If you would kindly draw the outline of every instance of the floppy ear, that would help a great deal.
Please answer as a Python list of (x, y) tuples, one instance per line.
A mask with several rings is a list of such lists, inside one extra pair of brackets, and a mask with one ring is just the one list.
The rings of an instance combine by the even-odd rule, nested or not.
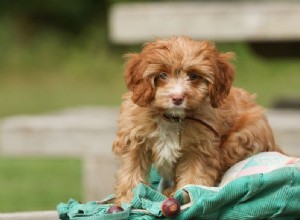
[(129, 58), (129, 59), (126, 66), (125, 73), (125, 79), (127, 87), (132, 93), (132, 101), (136, 104), (142, 107), (146, 107), (154, 99), (154, 95), (155, 95), (153, 83), (151, 82), (152, 78), (153, 77), (146, 76), (146, 77), (143, 75), (147, 67), (147, 65), (140, 54), (128, 54), (124, 57)]
[(216, 67), (217, 67), (214, 73), (214, 82), (210, 84), (209, 85), (208, 89), (211, 103), (212, 107), (216, 108), (220, 106), (221, 105), (223, 100), (227, 97), (230, 91), (234, 77), (235, 73), (233, 66), (230, 64), (228, 60), (234, 58), (234, 54), (232, 53), (226, 53), (222, 54), (218, 54), (217, 59)]

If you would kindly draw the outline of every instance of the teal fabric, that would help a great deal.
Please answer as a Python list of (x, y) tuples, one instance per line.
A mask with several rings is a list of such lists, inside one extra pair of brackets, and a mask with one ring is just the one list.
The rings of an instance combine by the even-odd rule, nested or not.
[(77, 201), (71, 198), (67, 204), (61, 203), (57, 206), (57, 210), (59, 215), (59, 218), (63, 220), (118, 220), (129, 219), (131, 209), (131, 205), (126, 204), (122, 205), (123, 210), (125, 211), (113, 214), (107, 214), (108, 209), (110, 208), (111, 204), (100, 204), (97, 202), (93, 201), (85, 204), (81, 204)]
[[(279, 220), (300, 219), (300, 160), (296, 158), (289, 158), (285, 156), (264, 153), (253, 157), (242, 162), (228, 172), (223, 179), (227, 183), (216, 187), (207, 187), (196, 185), (187, 185), (182, 189), (177, 191), (174, 197), (180, 201), (181, 205), (181, 211), (177, 218), (178, 220), (191, 219), (215, 220), (220, 219), (226, 220), (239, 219), (277, 219)], [(71, 198), (68, 203), (62, 203), (57, 206), (59, 218), (63, 220), (104, 220), (139, 219), (143, 220), (166, 219), (162, 214), (161, 210), (161, 206), (166, 197), (155, 190), (159, 182), (160, 177), (153, 168), (150, 176), (153, 183), (149, 186), (139, 184), (134, 190), (134, 196), (130, 204), (122, 204), (124, 211), (114, 214), (107, 214), (107, 211), (112, 204), (107, 204), (112, 202), (113, 194), (106, 198), (103, 203), (91, 202), (82, 204)], [(187, 204), (183, 204), (183, 197), (188, 193), (190, 200)], [(258, 169), (268, 171), (249, 175), (248, 174)], [(247, 175), (242, 176), (246, 171)], [(238, 176), (233, 179), (232, 176)], [(257, 163), (254, 161), (262, 161)], [(277, 166), (274, 170), (274, 165)]]
[(151, 183), (151, 187), (154, 189), (157, 189), (160, 182), (161, 177), (160, 177), (158, 173), (155, 169), (153, 165), (151, 168), (151, 169), (149, 177), (149, 182)]
[[(293, 167), (288, 167), (275, 170), (269, 173), (241, 177), (220, 188), (218, 187), (204, 187), (191, 185), (183, 188), (190, 194), (191, 202), (182, 206), (181, 214), (175, 219), (206, 219), (210, 220), (219, 219), (288, 219), (295, 219), (300, 216), (300, 169)], [(141, 184), (136, 187), (131, 204), (123, 204), (124, 212), (113, 214), (105, 214), (110, 206), (109, 204), (99, 204), (95, 202), (91, 202), (84, 204), (80, 204), (75, 200), (71, 199), (67, 204), (61, 203), (57, 207), (60, 219), (65, 220), (102, 220), (139, 219), (152, 220), (158, 217), (163, 218), (160, 208), (162, 203), (166, 197), (155, 190), (145, 185)], [(174, 197), (182, 202), (182, 191), (178, 191)]]

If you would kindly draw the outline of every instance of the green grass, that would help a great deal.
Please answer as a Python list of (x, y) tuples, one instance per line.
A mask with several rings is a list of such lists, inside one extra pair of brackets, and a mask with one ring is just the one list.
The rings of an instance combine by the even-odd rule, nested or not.
[[(32, 35), (23, 35), (13, 29), (13, 25), (3, 20), (0, 24), (0, 76), (0, 117), (9, 115), (38, 113), (60, 109), (65, 107), (83, 105), (118, 105), (121, 99), (121, 95), (125, 90), (123, 79), (123, 61), (122, 56), (124, 51), (116, 47), (112, 47), (107, 43), (105, 27), (100, 26), (87, 28), (85, 32), (75, 38), (61, 33), (45, 30)], [(232, 43), (230, 44), (218, 44), (220, 51), (232, 51), (236, 53), (236, 58), (234, 62), (237, 71), (235, 84), (257, 94), (259, 104), (269, 107), (278, 96), (300, 96), (300, 67), (299, 63), (300, 59), (264, 59), (254, 54), (245, 43)]]
[[(87, 105), (112, 105), (117, 106), (121, 100), (121, 95), (125, 90), (122, 71), (123, 67), (122, 52), (108, 46), (102, 36), (103, 32), (96, 32), (90, 31), (86, 35), (91, 37), (83, 37), (69, 42), (62, 37), (51, 34), (41, 34), (27, 44), (17, 41), (8, 40), (7, 45), (0, 52), (0, 116), (40, 113), (72, 106)], [(300, 96), (300, 70), (299, 59), (293, 59), (269, 60), (261, 58), (252, 53), (246, 44), (238, 43), (217, 45), (222, 51), (234, 51), (237, 57), (234, 63), (237, 71), (235, 85), (242, 87), (258, 95), (258, 102), (267, 107), (271, 106), (274, 100), (280, 96)]]
[[(0, 21), (0, 117), (18, 114), (31, 114), (47, 112), (64, 108), (85, 105), (109, 105), (118, 106), (121, 100), (121, 95), (125, 90), (122, 73), (123, 65), (122, 55), (123, 51), (110, 47), (105, 40), (105, 33), (103, 29), (97, 30), (92, 28), (81, 36), (74, 39), (67, 36), (52, 32), (46, 32), (35, 35), (28, 39), (18, 35), (10, 26)], [(5, 158), (0, 156), (0, 212), (31, 210), (52, 209), (60, 202), (66, 201), (71, 197), (82, 199), (81, 170), (81, 163), (77, 160), (70, 159), (40, 158)], [(299, 96), (300, 92), (300, 59), (284, 59), (270, 60), (261, 58), (252, 53), (246, 43), (218, 44), (221, 51), (234, 51), (238, 57), (234, 62), (237, 71), (235, 85), (246, 89), (258, 95), (258, 102), (263, 105), (269, 107), (278, 96)]]
[(0, 117), (10, 115), (39, 113), (71, 106), (86, 105), (118, 105), (121, 99), (121, 95), (125, 90), (122, 73), (122, 60), (121, 53), (115, 53), (106, 45), (101, 33), (90, 33), (88, 40), (83, 37), (70, 40), (52, 33), (42, 33), (25, 44), (18, 40), (6, 39), (7, 45), (1, 46), (0, 51)]
[(0, 212), (26, 211), (39, 210), (54, 210), (59, 202), (67, 202), (69, 198), (75, 198), (81, 201), (82, 197), (81, 166), (80, 161), (72, 159), (34, 158), (16, 158), (12, 159), (0, 157)]

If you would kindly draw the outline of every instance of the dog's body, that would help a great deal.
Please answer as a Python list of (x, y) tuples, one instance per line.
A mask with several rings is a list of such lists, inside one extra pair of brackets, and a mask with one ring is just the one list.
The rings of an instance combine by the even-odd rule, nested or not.
[(228, 61), (233, 54), (222, 54), (217, 51), (212, 43), (195, 41), (184, 37), (180, 37), (167, 40), (160, 40), (146, 45), (140, 54), (131, 54), (126, 68), (125, 77), (129, 91), (123, 96), (124, 100), (121, 107), (117, 136), (112, 149), (120, 159), (121, 164), (116, 177), (115, 195), (117, 204), (123, 201), (129, 202), (132, 196), (132, 190), (140, 182), (147, 184), (148, 174), (153, 163), (161, 176), (174, 182), (174, 186), (165, 192), (172, 193), (187, 184), (199, 184), (209, 186), (217, 184), (224, 172), (235, 163), (242, 160), (251, 155), (264, 151), (281, 151), (275, 144), (272, 132), (266, 118), (263, 114), (264, 109), (255, 104), (255, 97), (241, 89), (233, 87), (234, 70)]

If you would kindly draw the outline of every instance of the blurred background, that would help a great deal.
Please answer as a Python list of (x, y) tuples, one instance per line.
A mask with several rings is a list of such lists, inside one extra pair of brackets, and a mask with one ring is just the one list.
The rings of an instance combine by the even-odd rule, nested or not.
[[(142, 42), (129, 43), (116, 43), (111, 40), (109, 32), (109, 16), (111, 5), (133, 1), (109, 0), (104, 1), (92, 0), (48, 0), (44, 1), (32, 0), (0, 0), (0, 115), (2, 119), (16, 115), (30, 115), (41, 114), (60, 110), (66, 108), (82, 106), (108, 106), (117, 107), (121, 101), (121, 95), (125, 90), (122, 73), (124, 61), (121, 56), (127, 52), (140, 51)], [(54, 209), (58, 203), (72, 197), (79, 200), (83, 199), (82, 182), (82, 163), (80, 159), (41, 157), (6, 157), (0, 154), (0, 212), (8, 212), (30, 210), (41, 210)], [(268, 108), (274, 108), (286, 101), (293, 107), (300, 105), (300, 48), (299, 39), (294, 38), (290, 40), (262, 41), (227, 41), (217, 40), (217, 47), (222, 51), (232, 51), (236, 53), (237, 57), (234, 63), (237, 72), (235, 85), (257, 94), (258, 103)], [(154, 33), (148, 39), (153, 39), (160, 34)], [(261, 1), (252, 1), (253, 5)], [(281, 24), (274, 24), (279, 28)]]

